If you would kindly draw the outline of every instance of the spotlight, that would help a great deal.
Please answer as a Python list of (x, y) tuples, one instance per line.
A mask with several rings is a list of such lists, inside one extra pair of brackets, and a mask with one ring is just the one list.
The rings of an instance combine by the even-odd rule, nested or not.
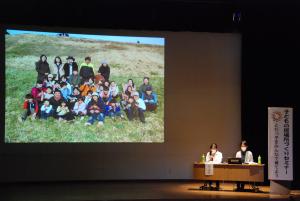
[(238, 24), (239, 23), (241, 22), (241, 11), (237, 10), (238, 11), (233, 12), (232, 18), (233, 22)]

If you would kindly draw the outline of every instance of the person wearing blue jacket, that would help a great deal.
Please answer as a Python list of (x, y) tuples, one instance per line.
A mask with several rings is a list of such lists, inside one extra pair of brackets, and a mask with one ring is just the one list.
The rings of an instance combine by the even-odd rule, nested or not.
[(124, 118), (123, 113), (122, 115), (121, 107), (119, 103), (117, 103), (116, 99), (112, 99), (109, 104), (108, 107), (108, 116), (110, 116), (114, 121), (116, 117), (119, 117)]
[(67, 100), (71, 94), (71, 92), (69, 88), (67, 87), (67, 83), (65, 82), (63, 82), (60, 84), (61, 88), (60, 90), (62, 95), (65, 100)]
[(141, 98), (143, 99), (146, 105), (146, 111), (155, 111), (157, 107), (158, 100), (157, 99), (157, 94), (152, 91), (152, 87), (151, 86), (147, 86), (146, 89), (145, 93), (143, 93)]
[(48, 117), (52, 116), (52, 104), (51, 106), (48, 100), (45, 100), (43, 105), (42, 106), (40, 110), (41, 110), (41, 119), (45, 119), (45, 121)]

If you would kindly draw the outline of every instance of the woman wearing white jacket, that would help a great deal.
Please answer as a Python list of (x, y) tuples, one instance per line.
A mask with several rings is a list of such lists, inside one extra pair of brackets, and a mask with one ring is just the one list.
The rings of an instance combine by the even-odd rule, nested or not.
[(66, 75), (65, 74), (65, 73), (62, 62), (61, 58), (58, 55), (56, 58), (55, 56), (54, 63), (53, 65), (52, 65), (50, 69), (52, 75), (53, 74), (55, 76), (55, 80), (58, 81), (60, 81), (62, 76)]
[[(221, 152), (217, 150), (219, 149), (218, 148), (217, 144), (214, 143), (210, 145), (210, 151), (207, 153), (206, 158), (206, 163), (209, 163), (218, 164), (222, 163), (223, 156)], [(216, 181), (216, 190), (219, 190), (220, 188), (220, 182), (218, 181)], [(212, 186), (212, 181), (207, 181), (209, 183), (209, 187), (211, 190)], [(206, 184), (205, 185), (206, 187)]]

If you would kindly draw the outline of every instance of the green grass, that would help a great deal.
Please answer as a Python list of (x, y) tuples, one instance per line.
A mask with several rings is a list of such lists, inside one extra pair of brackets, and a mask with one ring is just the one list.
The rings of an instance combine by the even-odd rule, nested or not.
[[(40, 44), (41, 40), (40, 35), (39, 37), (23, 43), (10, 39), (6, 41), (6, 59), (5, 82), (6, 86), (5, 111), (5, 142), (11, 143), (60, 142), (164, 142), (164, 80), (162, 75), (152, 70), (150, 81), (158, 95), (159, 105), (156, 112), (145, 112), (146, 124), (141, 123), (138, 119), (131, 122), (125, 119), (117, 119), (114, 121), (107, 117), (103, 126), (99, 128), (95, 124), (88, 127), (83, 125), (87, 121), (88, 117), (83, 120), (76, 119), (73, 123), (59, 122), (51, 117), (47, 121), (38, 119), (33, 121), (29, 118), (23, 123), (18, 122), (18, 118), (22, 113), (22, 108), (25, 94), (30, 92), (35, 83), (37, 74), (35, 70), (34, 63), (42, 53), (46, 54), (49, 58), (53, 58), (57, 55), (69, 55), (68, 52), (72, 50), (72, 55), (77, 58), (81, 58), (92, 53), (96, 53), (97, 49), (91, 44), (86, 44), (88, 48), (85, 49), (81, 47), (71, 46), (67, 46), (63, 48), (59, 48), (49, 45), (52, 39), (48, 41), (49, 44), (44, 47), (37, 47), (33, 45)], [(132, 77), (127, 69), (120, 68), (125, 65), (121, 63), (117, 63), (111, 66), (113, 72), (114, 67), (118, 68), (118, 74), (111, 74), (111, 80), (115, 80), (122, 91), (122, 83), (126, 83), (129, 78), (133, 79), (138, 87), (142, 82), (144, 74), (141, 73)], [(107, 48), (106, 52), (111, 51)]]

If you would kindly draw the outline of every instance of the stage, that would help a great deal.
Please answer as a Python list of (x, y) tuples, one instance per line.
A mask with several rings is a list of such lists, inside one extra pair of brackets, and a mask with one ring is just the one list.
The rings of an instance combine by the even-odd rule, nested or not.
[[(93, 200), (91, 201), (110, 200), (274, 200), (300, 200), (300, 190), (293, 190), (290, 195), (286, 196), (280, 195), (269, 195), (269, 187), (265, 186), (260, 186), (261, 193), (243, 192), (233, 192), (234, 183), (221, 183), (222, 191), (206, 191), (198, 190), (202, 183), (187, 181), (116, 181), (98, 182), (94, 182), (58, 182), (36, 183), (17, 183), (1, 184), (0, 197), (0, 201), (82, 201)], [(245, 188), (249, 188), (247, 184)]]

